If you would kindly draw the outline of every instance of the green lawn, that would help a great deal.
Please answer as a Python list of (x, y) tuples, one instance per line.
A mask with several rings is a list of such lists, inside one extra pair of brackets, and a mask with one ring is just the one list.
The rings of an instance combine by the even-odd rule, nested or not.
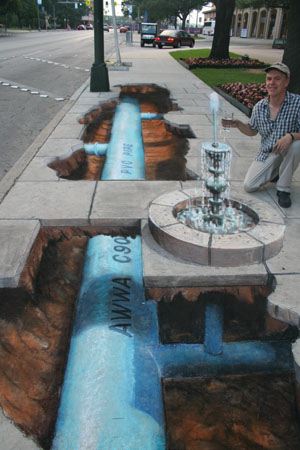
[(197, 77), (210, 86), (217, 86), (226, 83), (233, 83), (237, 82), (246, 83), (261, 83), (265, 81), (265, 72), (262, 70), (257, 70), (256, 68), (254, 73), (252, 73), (251, 69), (219, 69), (211, 68), (213, 69), (206, 68), (202, 69), (200, 68), (192, 69), (192, 71)]
[[(263, 69), (229, 69), (221, 68), (223, 69), (209, 68), (197, 68), (191, 70), (197, 77), (210, 86), (216, 86), (225, 83), (241, 82), (244, 83), (261, 83), (265, 81), (265, 73)], [(209, 57), (210, 49), (194, 49), (192, 50), (183, 50), (171, 52), (170, 53), (173, 58), (177, 60), (181, 58), (196, 57)], [(239, 58), (241, 55), (233, 53), (229, 53), (231, 58)]]

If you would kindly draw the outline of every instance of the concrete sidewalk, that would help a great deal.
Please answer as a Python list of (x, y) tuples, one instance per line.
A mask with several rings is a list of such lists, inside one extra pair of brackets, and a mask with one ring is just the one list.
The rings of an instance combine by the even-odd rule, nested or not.
[[(197, 138), (189, 139), (190, 149), (187, 157), (187, 168), (195, 173), (199, 173), (199, 151), (202, 142), (211, 139), (211, 118), (209, 112), (209, 96), (212, 90), (174, 60), (167, 49), (140, 48), (138, 41), (131, 46), (122, 48), (122, 60), (132, 64), (128, 71), (109, 71), (111, 91), (107, 93), (91, 93), (87, 85), (73, 97), (72, 101), (44, 132), (30, 152), (29, 163), (25, 160), (13, 168), (16, 179), (11, 187), (6, 179), (0, 185), (2, 200), (0, 204), (0, 287), (17, 287), (21, 273), (31, 248), (40, 229), (44, 226), (58, 227), (67, 226), (135, 226), (140, 223), (144, 240), (144, 281), (146, 286), (205, 286), (266, 285), (271, 274), (276, 277), (277, 287), (268, 300), (268, 308), (271, 315), (290, 324), (300, 325), (300, 300), (298, 294), (300, 287), (300, 263), (298, 239), (300, 228), (300, 169), (296, 172), (292, 188), (292, 207), (286, 210), (280, 209), (276, 201), (276, 192), (274, 188), (250, 195), (242, 194), (246, 202), (255, 197), (272, 205), (284, 219), (286, 226), (284, 246), (281, 252), (275, 257), (262, 264), (243, 267), (207, 267), (194, 265), (175, 258), (158, 247), (149, 234), (147, 227), (148, 207), (150, 202), (164, 192), (194, 186), (194, 182), (164, 181), (119, 182), (85, 181), (70, 181), (59, 179), (47, 164), (56, 157), (64, 157), (73, 152), (73, 147), (81, 143), (82, 126), (78, 124), (77, 119), (98, 103), (118, 96), (120, 85), (136, 83), (156, 83), (169, 89), (173, 100), (182, 109), (165, 114), (165, 119), (176, 124), (188, 124)], [(231, 176), (232, 194), (241, 196), (244, 175), (258, 148), (259, 138), (247, 137), (233, 129), (227, 139), (233, 150), (233, 156)], [(2, 450), (27, 448), (19, 437), (14, 444), (8, 443)], [(225, 106), (242, 120), (249, 120), (238, 110), (229, 104)], [(1, 423), (0, 434), (11, 438), (12, 434)], [(274, 55), (274, 61), (278, 56), (278, 50)], [(231, 49), (236, 52), (235, 43)], [(32, 448), (37, 448), (32, 442)]]

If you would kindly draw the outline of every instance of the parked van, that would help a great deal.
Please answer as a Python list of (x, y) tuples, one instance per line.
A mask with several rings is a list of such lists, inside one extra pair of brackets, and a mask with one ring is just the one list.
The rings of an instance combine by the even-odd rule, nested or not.
[(202, 33), (203, 35), (207, 35), (211, 36), (214, 35), (215, 24), (215, 20), (208, 20), (210, 21), (205, 21), (203, 27)]
[(141, 41), (141, 47), (144, 47), (145, 44), (149, 44), (155, 47), (155, 43), (154, 42), (155, 38), (157, 35), (157, 31), (158, 27), (157, 23), (141, 23), (140, 27)]

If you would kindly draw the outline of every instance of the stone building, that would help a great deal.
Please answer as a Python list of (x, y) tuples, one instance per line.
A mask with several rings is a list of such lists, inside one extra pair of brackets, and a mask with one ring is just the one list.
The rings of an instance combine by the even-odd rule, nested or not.
[[(264, 7), (260, 8), (256, 8), (250, 7), (251, 8), (239, 9), (235, 9), (232, 21), (232, 36), (248, 38), (274, 39), (285, 38), (287, 33), (287, 12), (281, 8), (268, 8)], [(204, 12), (204, 20), (214, 19), (216, 15), (215, 7), (212, 8)]]

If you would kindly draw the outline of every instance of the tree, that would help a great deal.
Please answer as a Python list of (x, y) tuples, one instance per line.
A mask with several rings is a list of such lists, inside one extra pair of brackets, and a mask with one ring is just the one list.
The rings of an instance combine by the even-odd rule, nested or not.
[(140, 0), (135, 1), (136, 6), (141, 11), (147, 10), (149, 14), (149, 20), (154, 21), (158, 21), (167, 19), (170, 21), (174, 18), (179, 18), (182, 22), (182, 28), (185, 29), (186, 20), (191, 11), (195, 9), (200, 9), (209, 2), (205, 0)]
[(16, 9), (20, 8), (21, 2), (20, 0), (3, 0), (1, 1), (0, 10), (0, 15), (4, 15), (8, 13), (10, 13), (16, 11)]
[(146, 10), (148, 14), (148, 21), (156, 22), (164, 19), (169, 17), (170, 11), (170, 4), (169, 0), (166, 0), (162, 2), (159, 0), (136, 0), (134, 6), (133, 11), (134, 9), (134, 15), (138, 16), (139, 15), (143, 16)]
[(0, 17), (2, 16), (4, 19), (5, 28), (6, 30), (9, 24), (9, 16), (19, 11), (21, 6), (21, 1), (19, 0), (2, 0), (0, 7)]
[(209, 57), (216, 59), (229, 59), (230, 30), (234, 11), (235, 7), (235, 0), (215, 0), (214, 2), (216, 9), (216, 22), (213, 41), (211, 51)]
[(37, 5), (35, 1), (36, 0), (23, 0), (20, 9), (15, 13), (18, 17), (19, 21), (19, 25), (22, 29), (22, 27), (35, 28), (38, 26), (37, 19)]
[(170, 3), (172, 3), (174, 10), (176, 10), (175, 16), (179, 18), (182, 22), (182, 29), (185, 29), (186, 24), (186, 20), (190, 13), (195, 9), (200, 9), (208, 2), (204, 1), (194, 0), (174, 0)]

